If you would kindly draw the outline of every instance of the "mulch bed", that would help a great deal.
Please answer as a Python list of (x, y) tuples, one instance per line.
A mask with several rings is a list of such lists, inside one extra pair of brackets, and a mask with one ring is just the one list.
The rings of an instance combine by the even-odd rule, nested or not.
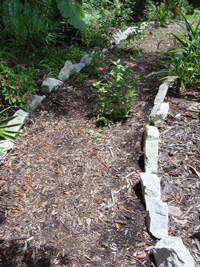
[[(14, 149), (8, 153), (6, 157), (1, 163), (0, 182), (1, 192), (0, 201), (1, 205), (0, 214), (0, 266), (110, 266), (154, 266), (151, 253), (156, 240), (148, 234), (145, 222), (146, 212), (141, 197), (139, 173), (143, 170), (142, 138), (159, 84), (157, 78), (153, 76), (146, 78), (146, 74), (160, 69), (158, 52), (156, 44), (170, 32), (174, 26), (170, 25), (165, 29), (153, 29), (153, 38), (145, 35), (140, 46), (142, 57), (135, 53), (136, 42), (129, 45), (122, 44), (114, 49), (107, 55), (107, 59), (121, 56), (122, 62), (127, 62), (129, 53), (133, 55), (146, 70), (141, 76), (142, 84), (138, 88), (138, 95), (135, 100), (128, 119), (118, 123), (109, 128), (96, 126), (94, 117), (96, 104), (93, 98), (92, 87), (93, 78), (77, 84), (73, 78), (68, 81), (58, 90), (48, 95), (39, 108), (30, 117), (22, 130), (27, 134), (20, 137), (16, 140)], [(170, 217), (169, 234), (181, 237), (194, 258), (197, 266), (200, 262), (199, 183), (200, 144), (199, 140), (200, 128), (199, 118), (187, 115), (187, 108), (198, 104), (199, 98), (199, 90), (190, 90), (191, 95), (186, 97), (178, 95), (173, 87), (167, 96), (166, 101), (170, 103), (170, 113), (164, 124), (160, 128), (159, 166), (158, 175), (161, 179), (163, 198), (170, 206)], [(171, 40), (167, 39), (162, 43), (163, 47), (169, 47)], [(177, 208), (174, 215), (173, 208)]]

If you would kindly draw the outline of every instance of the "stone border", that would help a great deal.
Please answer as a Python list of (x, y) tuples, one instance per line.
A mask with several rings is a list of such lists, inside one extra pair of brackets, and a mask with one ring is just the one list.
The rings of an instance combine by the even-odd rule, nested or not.
[(144, 155), (144, 173), (140, 173), (142, 192), (147, 213), (146, 222), (148, 230), (156, 239), (161, 239), (157, 243), (153, 250), (156, 266), (161, 267), (171, 266), (178, 267), (194, 267), (194, 261), (190, 253), (180, 238), (168, 235), (168, 205), (162, 201), (160, 181), (159, 177), (156, 175), (158, 167), (158, 154), (159, 132), (157, 126), (161, 125), (167, 116), (169, 109), (169, 103), (165, 103), (164, 100), (170, 85), (174, 83), (175, 79), (166, 79), (160, 86), (154, 101), (154, 105), (149, 117), (149, 125), (146, 126), (144, 134), (144, 141), (143, 145)]

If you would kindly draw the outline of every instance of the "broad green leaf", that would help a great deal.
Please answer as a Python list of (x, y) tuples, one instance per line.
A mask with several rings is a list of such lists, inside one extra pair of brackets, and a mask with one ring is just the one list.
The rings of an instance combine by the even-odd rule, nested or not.
[(67, 18), (67, 22), (74, 26), (76, 28), (83, 30), (85, 30), (86, 27), (82, 19), (84, 17), (84, 13), (82, 5), (82, 0), (56, 0), (57, 6), (63, 17)]

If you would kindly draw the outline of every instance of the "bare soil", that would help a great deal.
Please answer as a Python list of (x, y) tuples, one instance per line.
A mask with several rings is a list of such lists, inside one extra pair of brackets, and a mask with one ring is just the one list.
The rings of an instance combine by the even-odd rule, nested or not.
[[(146, 79), (147, 74), (161, 69), (160, 59), (165, 62), (166, 58), (159, 56), (157, 45), (160, 40), (164, 40), (159, 48), (166, 49), (173, 42), (170, 38), (170, 32), (178, 29), (172, 24), (165, 28), (151, 29), (152, 35), (147, 31), (139, 40), (129, 43), (123, 43), (109, 51), (106, 55), (107, 61), (121, 58), (121, 62), (128, 62), (131, 54), (146, 71), (137, 70), (141, 76), (141, 83), (137, 89), (137, 96), (133, 103), (129, 118), (109, 127), (95, 126), (96, 104), (93, 95), (92, 84), (96, 78), (92, 77), (78, 84), (73, 77), (59, 89), (51, 93), (31, 116), (22, 129), (26, 134), (18, 137), (13, 150), (8, 153), (5, 159), (1, 161), (0, 184), (1, 193), (0, 198), (0, 266), (100, 266), (126, 267), (131, 266), (154, 266), (152, 248), (157, 242), (148, 232), (145, 223), (146, 213), (141, 194), (139, 173), (143, 171), (143, 157), (142, 144), (144, 128), (148, 124), (148, 120), (159, 85), (159, 76), (151, 76)], [(200, 174), (200, 131), (199, 112), (190, 110), (198, 110), (200, 95), (198, 86), (188, 89), (184, 95), (177, 94), (176, 84), (169, 90), (166, 100), (170, 105), (170, 113), (163, 125), (159, 127), (160, 134), (158, 175), (161, 180), (163, 199), (169, 206), (169, 234), (180, 237), (193, 256), (196, 266), (200, 266), (200, 216), (199, 212)]]

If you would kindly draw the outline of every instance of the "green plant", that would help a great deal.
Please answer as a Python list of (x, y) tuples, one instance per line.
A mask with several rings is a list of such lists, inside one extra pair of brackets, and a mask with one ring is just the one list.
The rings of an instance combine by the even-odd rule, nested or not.
[[(166, 54), (169, 59), (167, 67), (165, 61), (165, 69), (158, 72), (155, 72), (149, 75), (153, 75), (161, 73), (165, 76), (161, 79), (165, 79), (171, 77), (177, 78), (178, 82), (179, 90), (181, 93), (185, 91), (185, 85), (200, 82), (200, 29), (199, 31), (200, 23), (200, 19), (197, 24), (193, 24), (189, 22), (182, 13), (182, 17), (184, 21), (182, 24), (178, 23), (184, 31), (178, 35), (171, 33), (174, 38), (174, 45), (166, 51), (163, 51), (162, 54)], [(160, 42), (158, 45), (159, 46)]]
[[(17, 126), (21, 125), (21, 123), (19, 123), (7, 125), (4, 124), (7, 123), (15, 118), (17, 116), (10, 116), (12, 117), (8, 117), (4, 119), (0, 120), (0, 140), (15, 139), (17, 138), (13, 135), (16, 134), (24, 134), (23, 132), (19, 132), (10, 130), (7, 130), (7, 129)], [(0, 112), (0, 116), (2, 116), (2, 114), (6, 112), (9, 108), (7, 108), (1, 111)], [(0, 149), (4, 149), (2, 148), (0, 148)]]
[(167, 5), (163, 2), (156, 2), (154, 5), (154, 1), (150, 0), (147, 0), (146, 3), (144, 12), (143, 12), (147, 20), (149, 21), (154, 20), (157, 26), (162, 26), (168, 22), (172, 17), (172, 13), (168, 10)]
[(1, 73), (0, 82), (0, 96), (3, 101), (11, 106), (17, 107), (19, 106), (23, 108), (24, 108), (27, 101), (31, 99), (33, 95), (37, 93), (38, 89), (36, 86), (35, 82), (33, 80), (33, 74), (32, 70), (27, 68), (23, 65), (19, 65), (15, 68), (11, 69), (8, 65), (9, 63), (8, 59), (5, 59), (0, 61), (0, 69)]
[[(103, 82), (99, 81), (93, 84), (98, 105), (97, 109), (98, 113), (96, 121), (97, 123), (102, 122), (109, 127), (111, 121), (122, 119), (128, 117), (128, 114), (131, 108), (131, 104), (135, 95), (135, 88), (139, 80), (139, 74), (133, 75), (133, 68), (137, 64), (129, 62), (124, 66), (120, 64), (120, 58), (116, 61), (111, 61), (114, 65), (110, 73), (105, 75)], [(104, 68), (99, 67), (99, 71), (103, 72)], [(142, 70), (145, 69), (141, 66), (138, 67)]]

